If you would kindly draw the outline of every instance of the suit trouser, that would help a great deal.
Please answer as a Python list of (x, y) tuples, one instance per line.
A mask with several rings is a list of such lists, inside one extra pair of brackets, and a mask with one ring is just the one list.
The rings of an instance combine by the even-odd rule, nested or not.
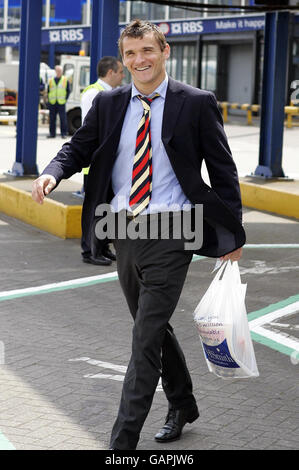
[(134, 319), (132, 346), (132, 353), (124, 381), (118, 416), (112, 430), (110, 446), (117, 449), (135, 449), (139, 439), (139, 435), (152, 403), (153, 398), (160, 376), (162, 376), (162, 385), (169, 403), (178, 409), (187, 408), (195, 403), (195, 399), (192, 393), (192, 384), (183, 353), (169, 323), (180, 296), (192, 256), (192, 252), (184, 250), (184, 240), (141, 240), (119, 239), (114, 242), (116, 251), (119, 279), (131, 313)]
[(61, 135), (67, 135), (68, 131), (67, 126), (66, 109), (65, 105), (60, 105), (57, 103), (53, 105), (49, 104), (50, 126), (49, 125), (50, 135), (52, 136), (56, 136), (56, 120), (57, 114), (59, 114), (60, 122), (60, 127)]

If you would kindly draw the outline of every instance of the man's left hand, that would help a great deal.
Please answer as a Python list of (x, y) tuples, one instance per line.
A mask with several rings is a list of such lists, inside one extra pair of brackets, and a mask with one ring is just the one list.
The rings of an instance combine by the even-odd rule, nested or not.
[(221, 257), (220, 258), (221, 261), (229, 261), (227, 260), (235, 261), (239, 261), (242, 255), (242, 247), (236, 250)]

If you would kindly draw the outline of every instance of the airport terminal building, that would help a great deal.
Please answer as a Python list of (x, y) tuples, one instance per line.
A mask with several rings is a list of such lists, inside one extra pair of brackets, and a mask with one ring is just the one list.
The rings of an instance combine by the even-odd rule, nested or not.
[[(148, 19), (160, 25), (172, 49), (171, 57), (168, 63), (168, 72), (172, 77), (194, 86), (213, 91), (220, 101), (257, 104), (261, 104), (261, 90), (263, 63), (264, 31), (265, 17), (263, 13), (255, 14), (233, 9), (237, 5), (252, 5), (254, 0), (222, 0), (223, 4), (230, 5), (230, 9), (206, 9), (200, 12), (139, 1), (124, 1), (120, 1), (119, 24), (120, 29), (133, 18)], [(88, 56), (90, 51), (90, 32), (92, 5), (92, 0), (43, 0), (42, 61), (47, 63), (51, 67), (59, 63), (61, 54), (73, 54), (78, 55), (83, 49)], [(21, 0), (0, 0), (0, 62), (9, 62), (18, 59), (18, 55), (20, 28)], [(299, 80), (299, 14), (293, 13), (291, 17), (291, 23), (289, 29), (289, 52), (286, 105), (289, 101), (291, 81)], [(221, 4), (221, 0), (204, 0), (208, 3)], [(297, 4), (296, 0), (290, 0), (290, 4)], [(198, 0), (192, 0), (196, 4)]]

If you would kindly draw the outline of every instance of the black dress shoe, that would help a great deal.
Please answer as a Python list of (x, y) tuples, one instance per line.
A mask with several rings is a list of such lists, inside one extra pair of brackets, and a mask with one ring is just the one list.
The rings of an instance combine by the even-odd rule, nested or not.
[(165, 424), (161, 430), (155, 435), (155, 440), (161, 443), (165, 443), (173, 441), (180, 439), (181, 434), (183, 428), (186, 423), (191, 423), (196, 420), (199, 416), (198, 408), (195, 404), (194, 406), (184, 409), (176, 409), (170, 406), (166, 419)]
[(50, 138), (54, 138), (57, 136), (53, 135), (48, 135), (45, 137)]
[(102, 249), (102, 255), (111, 260), (114, 261), (116, 260), (116, 255), (110, 250), (109, 246), (107, 246)]
[(101, 265), (108, 266), (112, 264), (112, 261), (104, 256), (102, 255), (96, 256), (98, 257), (93, 257), (92, 255), (88, 255), (87, 257), (86, 255), (82, 257), (82, 261), (85, 263), (87, 263), (97, 265)]

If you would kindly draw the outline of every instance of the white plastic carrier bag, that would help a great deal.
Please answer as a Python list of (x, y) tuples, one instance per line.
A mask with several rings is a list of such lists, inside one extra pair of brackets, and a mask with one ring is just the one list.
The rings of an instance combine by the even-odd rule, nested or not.
[(227, 261), (222, 264), (205, 294), (197, 306), (194, 313), (194, 318), (202, 345), (209, 371), (224, 379), (235, 378), (257, 377), (259, 374), (249, 328), (245, 303), (246, 284), (242, 284), (239, 271), (238, 262)]

